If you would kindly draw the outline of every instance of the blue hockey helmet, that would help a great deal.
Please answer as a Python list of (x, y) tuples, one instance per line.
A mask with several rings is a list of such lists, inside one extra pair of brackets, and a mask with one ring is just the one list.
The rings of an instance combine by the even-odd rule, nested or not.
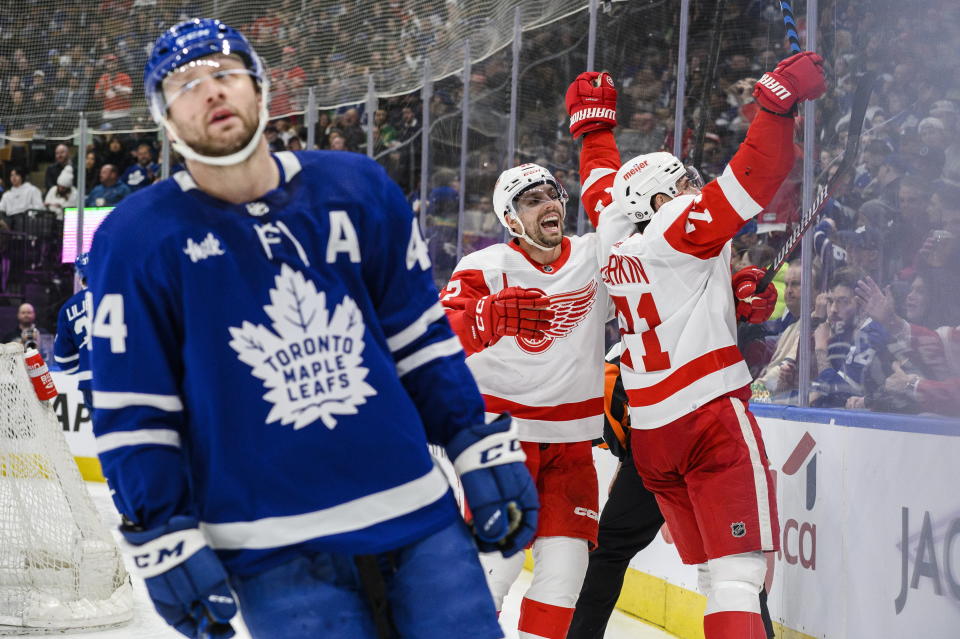
[(82, 282), (87, 283), (87, 268), (89, 265), (89, 252), (82, 252), (77, 255), (75, 261), (75, 267), (77, 275), (79, 276)]
[[(144, 68), (144, 89), (153, 119), (172, 133), (172, 146), (184, 157), (209, 164), (224, 166), (243, 162), (253, 151), (259, 142), (268, 118), (269, 83), (264, 66), (248, 40), (237, 30), (216, 19), (204, 18), (195, 18), (180, 23), (166, 30), (156, 41)], [(209, 156), (201, 155), (179, 139), (175, 129), (166, 118), (168, 104), (161, 84), (169, 74), (202, 58), (218, 53), (226, 55), (238, 55), (259, 87), (261, 104), (258, 130), (247, 145), (241, 150), (226, 156)]]

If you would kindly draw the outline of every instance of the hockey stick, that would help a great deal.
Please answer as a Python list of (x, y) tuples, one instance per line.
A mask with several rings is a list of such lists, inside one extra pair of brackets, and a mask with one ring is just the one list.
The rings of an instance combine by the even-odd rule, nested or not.
[(864, 120), (876, 77), (875, 72), (868, 72), (860, 78), (853, 98), (846, 144), (836, 173), (824, 184), (819, 185), (817, 193), (809, 209), (802, 214), (800, 220), (776, 255), (774, 259), (757, 285), (756, 292), (762, 292), (770, 284), (779, 269), (797, 246), (805, 232), (814, 224), (827, 201), (848, 178), (857, 158)]
[(799, 38), (791, 4), (786, 0), (780, 0), (779, 3), (786, 32), (789, 41), (791, 53), (793, 54), (798, 53), (802, 50), (800, 45)]

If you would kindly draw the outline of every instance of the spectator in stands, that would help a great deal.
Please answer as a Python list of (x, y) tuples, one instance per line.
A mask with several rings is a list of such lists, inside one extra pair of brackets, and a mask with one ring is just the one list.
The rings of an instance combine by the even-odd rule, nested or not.
[(896, 205), (898, 210), (889, 240), (888, 255), (890, 261), (895, 261), (904, 266), (910, 265), (931, 229), (928, 208), (932, 193), (929, 183), (914, 176), (908, 175), (898, 181)]
[(86, 153), (85, 158), (85, 192), (89, 194), (99, 181), (100, 167), (100, 163), (95, 152), (91, 150)]
[(456, 249), (457, 245), (460, 184), (458, 173), (452, 169), (438, 168), (432, 176), (432, 189), (428, 195), (426, 232), (425, 236), (436, 279), (446, 281), (457, 260)]
[[(759, 389), (761, 396), (764, 391), (768, 392), (772, 401), (779, 402), (794, 401), (798, 383), (797, 368), (800, 327), (799, 317), (800, 313), (802, 266), (799, 258), (789, 262), (784, 282), (784, 299), (787, 310), (780, 318), (768, 321), (764, 325), (770, 337), (775, 340), (773, 352), (767, 364), (757, 377), (754, 389)], [(817, 296), (818, 307), (814, 309), (812, 327), (816, 327), (826, 315), (826, 302), (821, 296)], [(818, 282), (818, 272), (813, 269), (813, 281)]]
[(398, 126), (398, 140), (404, 142), (414, 137), (420, 129), (420, 123), (414, 110), (408, 106), (404, 106), (401, 112), (401, 120)]
[(884, 141), (874, 139), (865, 144), (864, 148), (860, 156), (861, 164), (857, 166), (854, 182), (855, 188), (862, 189), (872, 182), (878, 175), (880, 169), (886, 156), (890, 154), (892, 150)]
[(78, 192), (74, 185), (74, 178), (73, 167), (68, 165), (60, 173), (57, 179), (57, 183), (49, 189), (44, 199), (44, 204), (46, 208), (56, 213), (58, 219), (62, 220), (65, 207), (76, 207), (78, 204)]
[(906, 174), (907, 166), (905, 161), (896, 154), (889, 154), (884, 159), (877, 171), (877, 175), (862, 189), (858, 189), (862, 200), (867, 200), (877, 198), (894, 207), (898, 207), (898, 193), (900, 180)]
[(281, 118), (274, 121), (273, 123), (277, 130), (279, 136), (285, 148), (287, 148), (290, 140), (297, 135), (296, 128), (292, 126), (290, 119), (286, 118)]
[(26, 174), (21, 168), (11, 168), (9, 175), (10, 188), (0, 198), (0, 211), (9, 217), (20, 214), (32, 209), (43, 209), (43, 196), (40, 190), (29, 182)]
[(82, 85), (81, 76), (77, 73), (69, 73), (66, 86), (60, 85), (54, 96), (54, 103), (56, 110), (64, 114), (73, 114), (85, 110), (89, 97), (89, 90)]
[(325, 111), (321, 111), (318, 115), (317, 123), (315, 126), (315, 139), (319, 149), (325, 149), (329, 148), (329, 136), (332, 131), (332, 121), (329, 113)]
[(282, 48), (282, 62), (271, 71), (271, 92), (270, 115), (273, 117), (290, 114), (301, 109), (300, 94), (306, 80), (306, 75), (303, 69), (297, 63), (296, 58), (297, 48), (288, 45)]
[(94, 90), (94, 97), (101, 105), (104, 123), (109, 124), (115, 129), (123, 126), (125, 118), (129, 116), (131, 105), (131, 95), (133, 91), (132, 80), (128, 74), (120, 70), (118, 57), (111, 52), (104, 57), (104, 72), (97, 81)]
[(277, 152), (285, 150), (285, 146), (278, 129), (272, 122), (264, 127), (264, 135), (268, 144), (269, 148), (271, 152)]
[(334, 151), (348, 151), (345, 138), (336, 131), (329, 135), (329, 150)]
[(387, 111), (383, 109), (376, 109), (374, 116), (374, 125), (379, 134), (379, 140), (383, 148), (390, 148), (394, 143), (398, 134), (396, 128), (390, 124)]
[(639, 155), (657, 151), (662, 149), (666, 136), (666, 126), (657, 121), (653, 113), (649, 111), (636, 111), (630, 116), (629, 127), (620, 132), (618, 138), (618, 145), (621, 151), (621, 157), (630, 158)]
[(119, 180), (128, 187), (132, 193), (152, 184), (160, 175), (160, 166), (154, 161), (153, 152), (153, 147), (147, 142), (141, 142), (137, 147), (135, 152), (137, 160), (136, 163), (127, 168)]
[[(881, 259), (883, 246), (883, 239), (881, 233), (871, 226), (863, 226), (853, 230), (841, 231), (837, 234), (838, 242), (845, 255), (843, 259), (837, 260), (837, 268), (845, 266), (852, 266), (882, 281), (884, 279), (882, 274), (883, 266)], [(829, 278), (832, 271), (826, 275)]]
[[(855, 291), (867, 314), (885, 330), (888, 337), (887, 349), (894, 358), (893, 371), (884, 381), (884, 394), (875, 401), (865, 398), (864, 407), (877, 409), (942, 412), (942, 407), (928, 406), (918, 401), (923, 395), (917, 387), (922, 381), (940, 382), (960, 377), (960, 372), (952, 365), (958, 362), (952, 337), (960, 337), (951, 325), (940, 325), (946, 316), (951, 316), (949, 322), (956, 322), (956, 304), (946, 299), (936, 300), (937, 290), (927, 290), (926, 281), (936, 282), (935, 276), (921, 275), (914, 278), (902, 318), (895, 310), (896, 305), (890, 287), (882, 290), (870, 277), (859, 282)], [(960, 390), (959, 379), (954, 379), (953, 391)], [(948, 404), (954, 407), (960, 406), (960, 398)], [(938, 388), (939, 384), (926, 384), (927, 388)], [(936, 402), (938, 392), (931, 398)]]
[(892, 359), (887, 348), (889, 336), (880, 324), (874, 321), (863, 312), (862, 303), (855, 293), (858, 282), (866, 278), (864, 273), (849, 267), (837, 271), (833, 276), (828, 294), (827, 320), (814, 330), (815, 353), (817, 374), (809, 399), (812, 406), (864, 408), (867, 397), (874, 398), (883, 388), (884, 380), (892, 371)]
[(100, 169), (100, 183), (92, 189), (85, 199), (85, 206), (92, 207), (97, 207), (114, 206), (118, 203), (131, 192), (129, 188), (119, 180), (119, 173), (116, 167), (111, 164), (104, 164)]
[(116, 135), (110, 135), (106, 141), (106, 148), (102, 153), (101, 159), (103, 164), (112, 164), (121, 175), (132, 163), (132, 159), (128, 151), (125, 143), (123, 139)]
[(26, 348), (35, 348), (39, 349), (42, 337), (42, 332), (36, 323), (36, 312), (34, 306), (29, 303), (22, 303), (18, 309), (17, 316), (17, 326), (6, 334), (3, 339), (3, 343), (18, 342)]
[(57, 185), (57, 179), (64, 168), (70, 164), (71, 156), (69, 147), (65, 144), (61, 143), (55, 147), (54, 156), (55, 161), (45, 170), (44, 189), (48, 191), (51, 188)]
[(347, 149), (353, 151), (359, 151), (365, 148), (366, 142), (366, 134), (361, 125), (359, 111), (355, 108), (349, 108), (336, 119), (335, 127), (345, 139)]
[(943, 177), (954, 182), (960, 182), (960, 113), (955, 102), (948, 100), (937, 100), (931, 107), (929, 114), (942, 122), (945, 128), (944, 134), (946, 145), (944, 149), (945, 157), (943, 172)]

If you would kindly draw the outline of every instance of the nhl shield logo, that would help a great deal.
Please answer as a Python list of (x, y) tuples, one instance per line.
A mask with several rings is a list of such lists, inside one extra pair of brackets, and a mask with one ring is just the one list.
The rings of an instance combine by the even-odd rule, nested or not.
[(731, 532), (733, 537), (738, 538), (744, 537), (746, 533), (746, 528), (744, 522), (736, 522), (731, 524)]

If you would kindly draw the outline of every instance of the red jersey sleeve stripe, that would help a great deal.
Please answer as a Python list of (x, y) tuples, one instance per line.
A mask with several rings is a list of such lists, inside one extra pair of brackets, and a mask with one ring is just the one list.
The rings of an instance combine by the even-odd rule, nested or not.
[(658, 383), (644, 388), (627, 389), (627, 394), (630, 406), (634, 407), (655, 405), (667, 399), (677, 392), (711, 373), (718, 371), (742, 361), (742, 357), (736, 346), (732, 345), (715, 350), (695, 358), (684, 364)]
[(567, 421), (592, 417), (605, 413), (603, 397), (592, 398), (576, 402), (566, 403), (553, 406), (530, 406), (491, 395), (484, 394), (483, 398), (486, 404), (486, 411), (492, 413), (510, 412), (512, 416), (525, 419), (548, 421)]

